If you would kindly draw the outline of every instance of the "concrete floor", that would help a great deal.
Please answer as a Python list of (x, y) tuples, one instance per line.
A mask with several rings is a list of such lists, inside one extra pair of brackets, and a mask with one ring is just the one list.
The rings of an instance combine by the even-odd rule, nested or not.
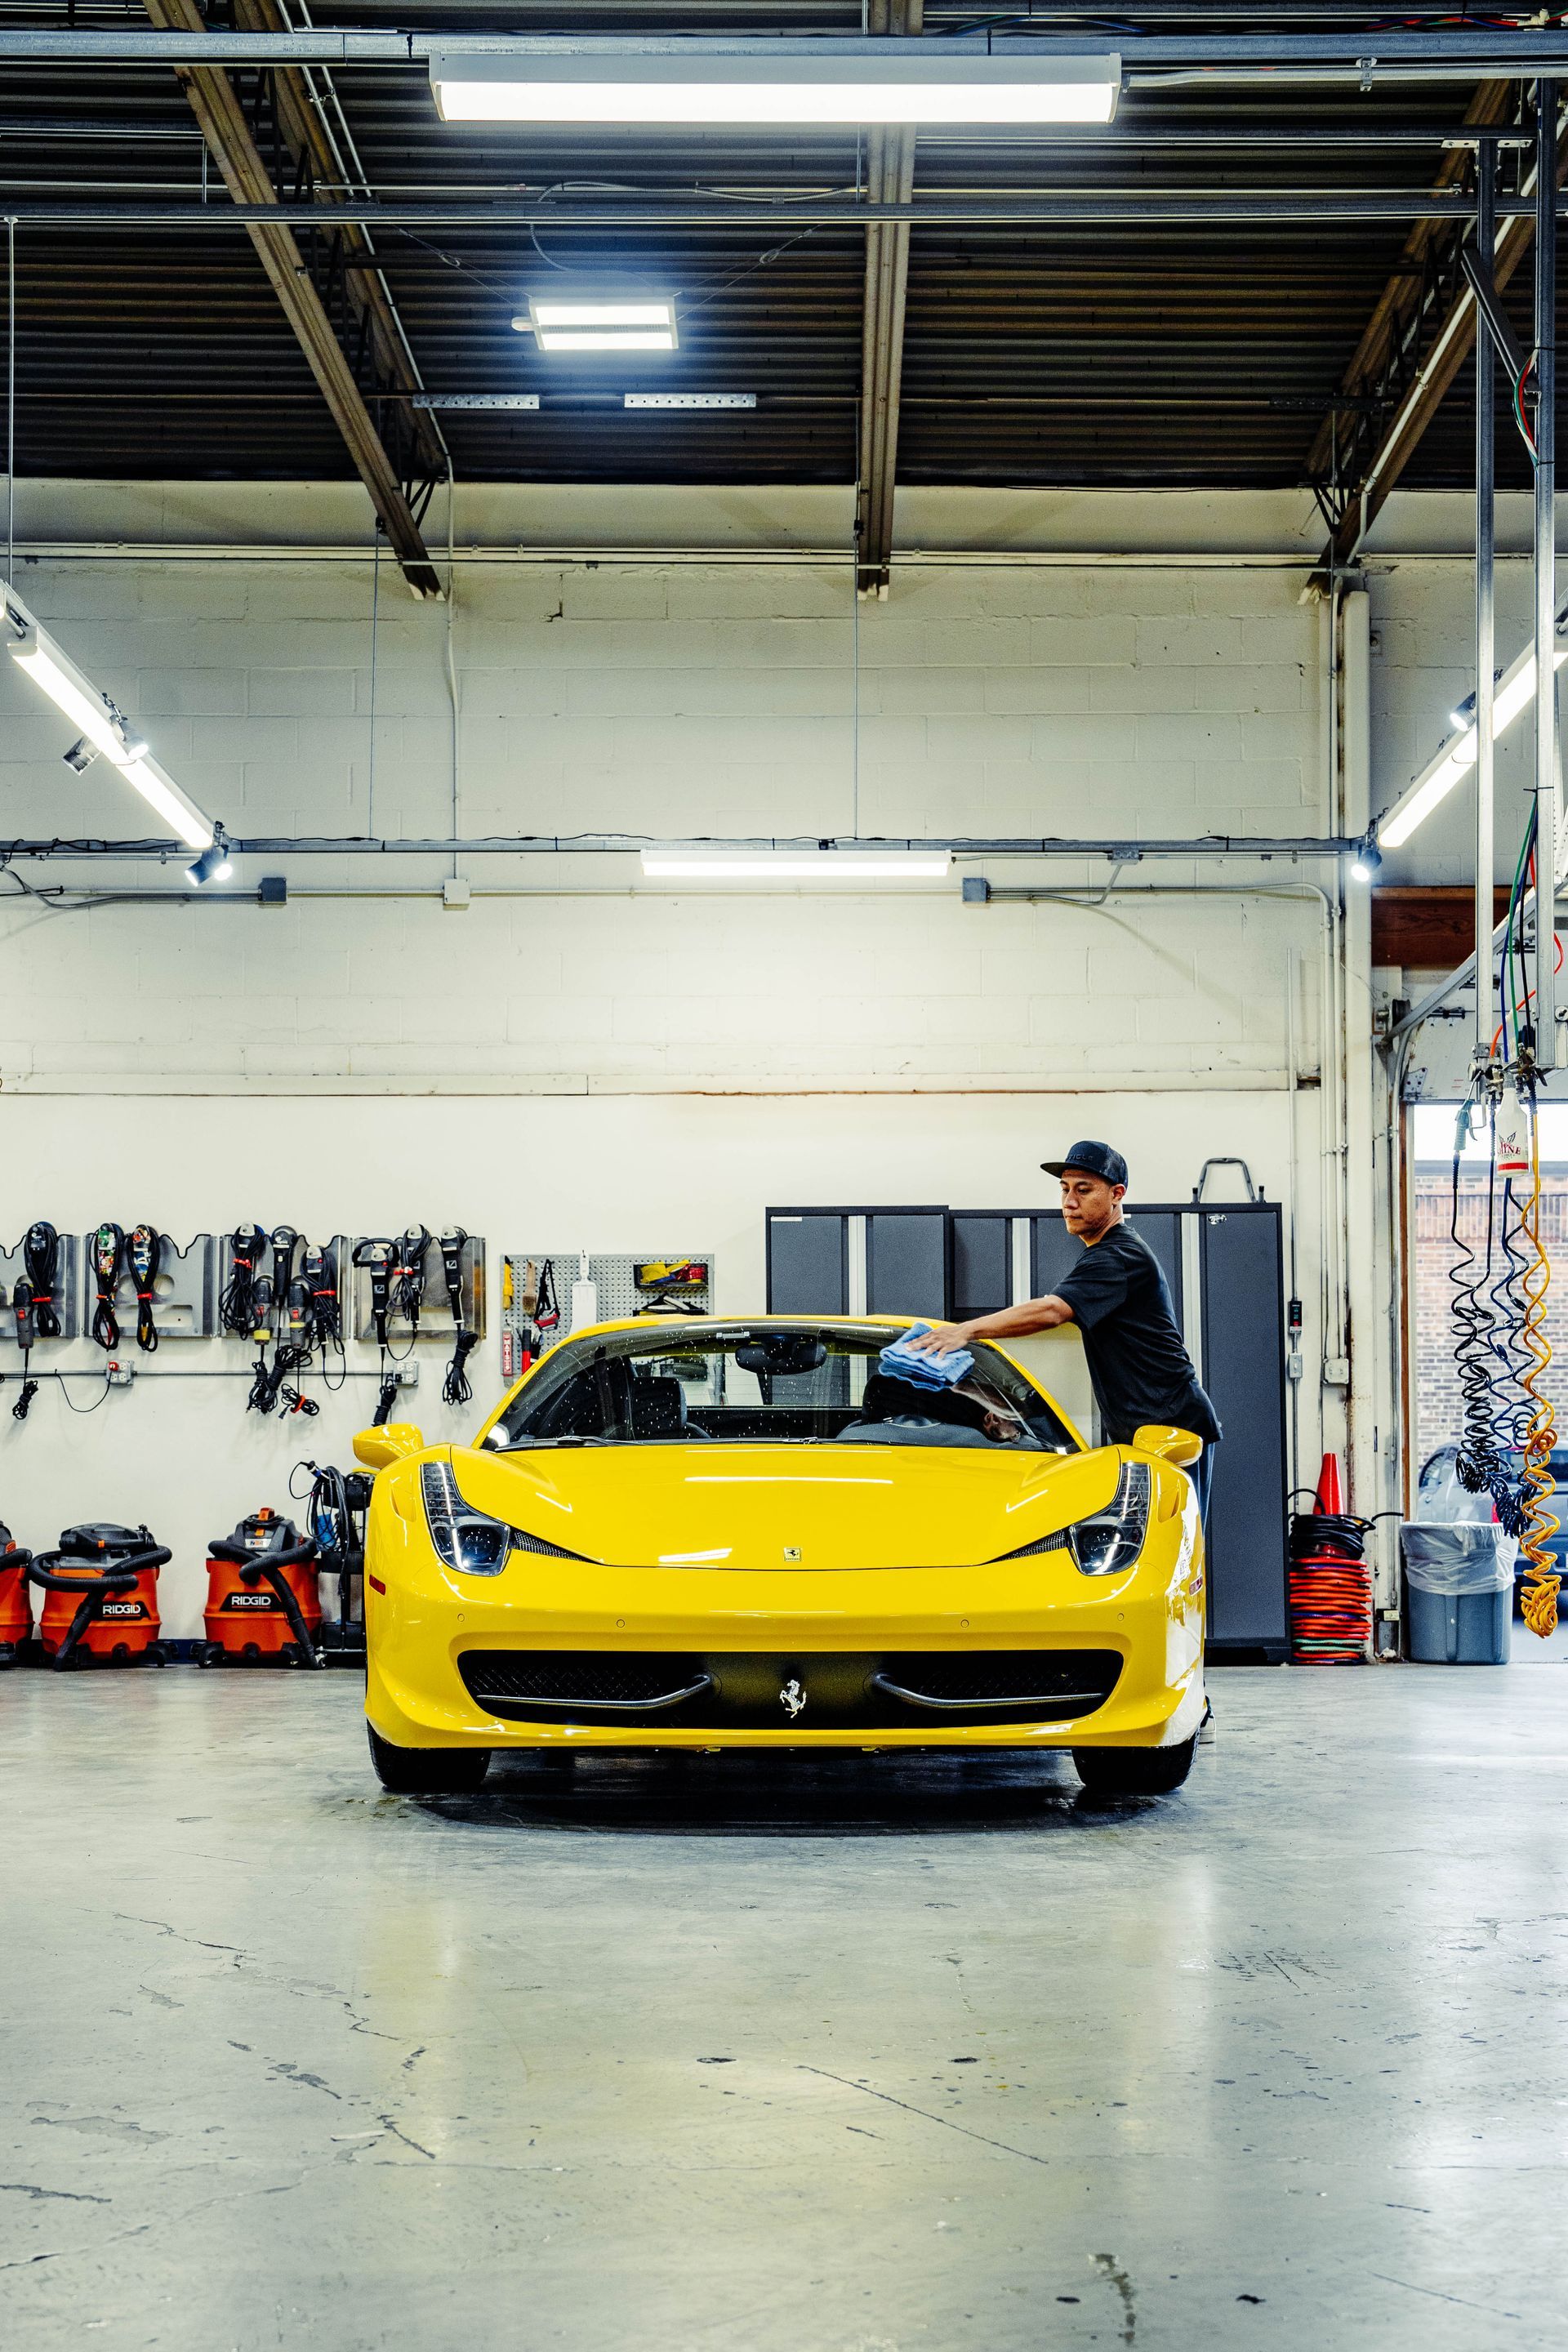
[(1089, 1811), (1066, 1763), (743, 1760), (509, 1768), (479, 1799), (421, 1804), (383, 1797), (368, 1773), (355, 1677), (16, 1675), (0, 1685), (5, 1954), (0, 2030), (0, 2337), (18, 2352), (156, 2347), (159, 2352), (448, 2352), (461, 2345), (676, 2352), (1026, 2352), (1080, 2347), (1403, 2352), (1561, 2344), (1568, 1916), (1562, 1884), (1568, 1690), (1560, 1651), (1535, 1669), (1229, 1672), (1215, 1678), (1221, 1737), (1179, 1799)]

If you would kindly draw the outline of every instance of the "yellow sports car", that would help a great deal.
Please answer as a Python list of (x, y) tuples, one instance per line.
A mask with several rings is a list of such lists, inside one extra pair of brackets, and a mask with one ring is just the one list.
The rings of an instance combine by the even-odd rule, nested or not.
[(512, 1388), (470, 1446), (429, 1445), (407, 1424), (363, 1432), (355, 1453), (374, 1470), (364, 1575), (370, 1747), (382, 1783), (408, 1794), (476, 1790), (497, 1749), (1068, 1748), (1090, 1790), (1149, 1795), (1173, 1791), (1187, 1776), (1203, 1713), (1204, 1548), (1194, 1489), (1184, 1471), (1199, 1440), (1169, 1426), (1141, 1429), (1133, 1444), (1089, 1447), (1050, 1397), (1002, 1349), (981, 1345), (957, 1387), (918, 1385), (879, 1361), (908, 1318), (742, 1318), (728, 1321), (672, 1317), (594, 1326), (556, 1345)]

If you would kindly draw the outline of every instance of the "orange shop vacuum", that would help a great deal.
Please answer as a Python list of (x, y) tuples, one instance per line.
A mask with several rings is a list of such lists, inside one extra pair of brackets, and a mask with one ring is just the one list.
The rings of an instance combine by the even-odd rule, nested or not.
[(268, 1664), (314, 1668), (322, 1664), (316, 1640), (321, 1622), (316, 1543), (300, 1536), (295, 1524), (265, 1507), (239, 1523), (229, 1538), (213, 1539), (208, 1546), (209, 1591), (204, 1615), (207, 1639), (202, 1665)]
[(16, 1545), (8, 1528), (0, 1522), (0, 1670), (12, 1666), (32, 1634), (32, 1615), (26, 1572), (33, 1555)]
[(157, 1602), (157, 1573), (173, 1555), (155, 1542), (145, 1526), (133, 1529), (108, 1523), (93, 1523), (64, 1530), (58, 1549), (34, 1556), (25, 1573), (44, 1594), (38, 1633), (46, 1655), (58, 1670), (87, 1664), (166, 1664)]

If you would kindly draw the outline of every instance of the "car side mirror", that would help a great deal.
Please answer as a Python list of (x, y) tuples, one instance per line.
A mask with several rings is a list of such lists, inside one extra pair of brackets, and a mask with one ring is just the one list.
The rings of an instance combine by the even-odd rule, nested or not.
[(1152, 1454), (1176, 1467), (1186, 1469), (1199, 1458), (1205, 1441), (1195, 1433), (1173, 1425), (1148, 1424), (1140, 1427), (1135, 1433), (1132, 1443), (1140, 1450)]
[(353, 1442), (353, 1455), (374, 1472), (386, 1468), (422, 1451), (426, 1444), (422, 1432), (416, 1423), (395, 1423), (369, 1428), (357, 1433)]

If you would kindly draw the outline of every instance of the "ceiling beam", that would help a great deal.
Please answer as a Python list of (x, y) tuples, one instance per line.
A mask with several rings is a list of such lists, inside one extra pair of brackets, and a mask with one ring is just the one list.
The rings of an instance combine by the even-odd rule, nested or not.
[[(1444, 234), (1442, 225), (1427, 219), (1413, 224), (1395, 268), (1386, 283), (1338, 389), (1344, 397), (1362, 397), (1385, 367), (1393, 346), (1419, 302), (1426, 258), (1431, 244)], [(1349, 420), (1350, 412), (1330, 408), (1325, 412), (1313, 444), (1308, 467), (1312, 479), (1321, 479), (1329, 473), (1338, 446), (1347, 437), (1339, 432), (1339, 419)], [(1496, 125), (1503, 121), (1511, 98), (1511, 85), (1494, 81), (1481, 85), (1465, 117), (1466, 127)], [(1435, 195), (1458, 187), (1466, 173), (1470, 151), (1456, 147), (1446, 155), (1434, 182)]]
[[(1106, 35), (980, 32), (964, 47), (1008, 56), (1079, 55), (1114, 37), (1128, 87), (1167, 85), (1179, 74), (1212, 89), (1225, 80), (1262, 81), (1274, 92), (1289, 82), (1349, 84), (1364, 92), (1399, 82), (1434, 83), (1561, 76), (1568, 69), (1568, 32), (1549, 24), (1472, 28), (1447, 26), (1371, 31), (1355, 25), (1342, 32), (1118, 33)], [(425, 68), (433, 54), (518, 58), (575, 52), (692, 53), (694, 47), (720, 37), (729, 54), (765, 49), (771, 58), (824, 53), (824, 36), (714, 37), (668, 34), (557, 35), (313, 29), (279, 34), (214, 32), (173, 19), (154, 33), (79, 29), (68, 22), (51, 29), (0, 27), (0, 60), (89, 63), (174, 63), (273, 66), (293, 62)], [(868, 49), (850, 35), (829, 36), (836, 55)]]
[[(273, 86), (279, 129), (299, 172), (302, 166), (316, 202), (336, 205), (347, 192), (342, 184), (355, 159), (343, 154), (339, 136), (329, 128), (325, 107), (336, 100), (328, 68), (284, 66), (275, 70)], [(413, 394), (426, 389), (383, 272), (360, 267), (344, 275), (344, 293), (349, 312), (367, 336), (376, 378), (391, 391)], [(428, 478), (447, 472), (449, 453), (426, 414), (413, 418), (419, 466)], [(232, 0), (238, 28), (276, 33), (288, 29), (278, 0)], [(345, 253), (360, 262), (374, 259), (374, 246), (369, 232), (358, 222), (345, 221), (341, 230)]]
[[(1392, 494), (1474, 346), (1477, 315), (1474, 292), (1457, 263), (1462, 232), (1447, 239), (1447, 257), (1452, 266), (1445, 278), (1433, 273), (1430, 246), (1421, 251), (1422, 278), (1404, 307), (1389, 299), (1395, 283), (1385, 289), (1363, 341), (1369, 371), (1362, 377), (1358, 397), (1375, 385), (1389, 386), (1387, 420), (1337, 495), (1340, 512), (1303, 594), (1326, 595), (1334, 572), (1353, 562), (1372, 524)], [(1499, 230), (1492, 272), (1494, 288), (1504, 289), (1530, 251), (1533, 237), (1533, 173), (1521, 194), (1532, 209), (1513, 211)], [(1559, 189), (1568, 173), (1568, 127), (1560, 117), (1555, 164)], [(1426, 354), (1411, 372), (1411, 360), (1425, 342)], [(1367, 345), (1375, 327), (1380, 330), (1375, 349)]]
[[(857, 593), (886, 598), (889, 583), (910, 240), (909, 224), (901, 221), (870, 226), (866, 234), (857, 509)], [(915, 141), (913, 127), (871, 127), (868, 138), (867, 195), (871, 202), (907, 205), (911, 202)], [(869, 26), (872, 35), (921, 36), (923, 0), (872, 0)]]
[[(440, 583), (395, 466), (384, 445), (290, 226), (248, 223), (250, 238), (374, 507), (381, 526), (413, 592), (418, 596), (439, 596)], [(233, 85), (222, 68), (181, 65), (174, 71), (234, 200), (266, 213), (278, 208), (276, 192)], [(144, 0), (154, 25), (199, 35), (203, 25), (195, 0)]]
[[(1425, 190), (1223, 190), (1208, 196), (1183, 189), (1054, 188), (1002, 196), (944, 194), (885, 205), (853, 197), (792, 196), (773, 185), (758, 190), (755, 208), (742, 217), (733, 194), (671, 196), (664, 192), (599, 201), (554, 201), (477, 198), (406, 201), (348, 197), (333, 204), (330, 226), (358, 220), (379, 227), (572, 230), (723, 228), (746, 235), (758, 225), (860, 229), (879, 221), (937, 228), (1091, 230), (1105, 226), (1223, 228), (1240, 226), (1312, 227), (1426, 220), (1470, 225), (1475, 209), (1467, 192), (1438, 197)], [(6, 195), (2, 216), (59, 229), (137, 228), (230, 232), (237, 226), (321, 230), (324, 207), (316, 204), (172, 202), (135, 198), (77, 201)], [(1496, 207), (1498, 219), (1533, 218), (1532, 200), (1503, 194)]]

